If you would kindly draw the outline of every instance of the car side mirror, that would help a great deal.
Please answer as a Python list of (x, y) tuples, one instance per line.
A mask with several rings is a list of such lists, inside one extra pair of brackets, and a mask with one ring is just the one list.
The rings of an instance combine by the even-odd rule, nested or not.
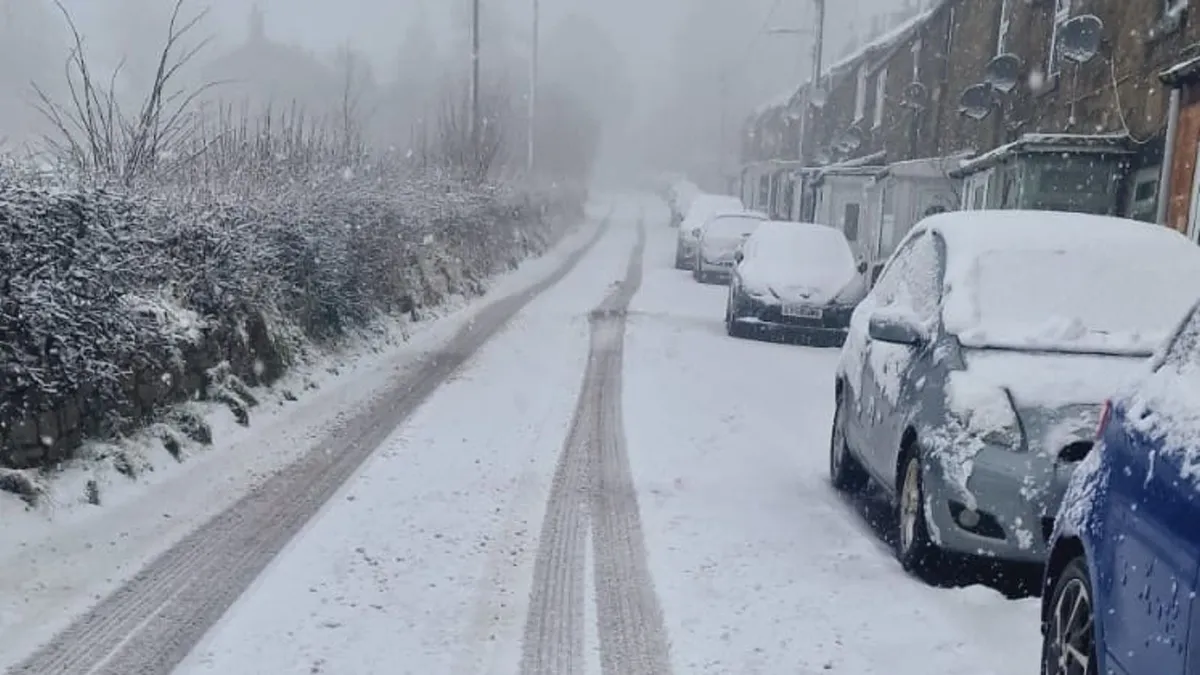
[(923, 330), (914, 318), (891, 312), (877, 312), (870, 317), (868, 325), (868, 335), (874, 340), (886, 343), (913, 346), (921, 344), (925, 339)]
[(733, 255), (735, 262), (740, 264), (744, 259), (744, 254), (742, 250), (736, 250)]

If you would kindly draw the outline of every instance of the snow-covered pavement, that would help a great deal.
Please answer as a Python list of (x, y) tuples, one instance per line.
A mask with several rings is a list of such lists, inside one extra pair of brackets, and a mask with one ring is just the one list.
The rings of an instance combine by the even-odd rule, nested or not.
[[(666, 227), (667, 212), (651, 199), (619, 201), (608, 232), (568, 275), (528, 304), (407, 418), (314, 516), (174, 670), (180, 675), (399, 674), (588, 675), (845, 673), (849, 675), (1028, 675), (1038, 670), (1037, 600), (1012, 601), (985, 587), (935, 588), (907, 577), (856, 509), (830, 488), (826, 473), (834, 351), (729, 339), (721, 321), (726, 289), (700, 285), (671, 267), (675, 232)], [(628, 273), (639, 252), (639, 222), (644, 224), (645, 246), (640, 275)], [(91, 672), (114, 672), (110, 662)]]

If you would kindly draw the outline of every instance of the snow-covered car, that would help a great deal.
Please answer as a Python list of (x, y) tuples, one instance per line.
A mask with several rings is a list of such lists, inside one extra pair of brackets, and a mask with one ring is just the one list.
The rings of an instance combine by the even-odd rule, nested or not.
[(731, 276), (731, 271), (736, 262), (735, 255), (747, 237), (751, 235), (759, 225), (767, 221), (767, 215), (758, 212), (738, 210), (718, 212), (713, 215), (702, 228), (692, 268), (694, 278), (701, 283), (727, 282)]
[(701, 231), (703, 227), (716, 212), (743, 211), (745, 207), (739, 198), (733, 196), (702, 193), (694, 197), (688, 209), (687, 214), (678, 230), (675, 263), (677, 269), (691, 270), (695, 257)]
[[(1200, 589), (1200, 471), (1200, 306), (1195, 307), (1136, 384), (1114, 394), (1101, 416), (1094, 449), (1075, 472), (1055, 522), (1042, 593), (1043, 673), (1196, 673), (1200, 664), (1200, 605), (1191, 600)], [(1166, 613), (1146, 611), (1148, 598), (1165, 598)], [(1111, 583), (1124, 578), (1131, 569), (1137, 569), (1136, 583)]]
[(727, 332), (732, 336), (750, 335), (752, 329), (787, 330), (809, 345), (840, 346), (844, 340), (854, 308), (867, 292), (862, 272), (866, 265), (857, 265), (849, 244), (841, 231), (824, 225), (781, 221), (770, 221), (760, 225), (746, 240), (736, 256), (737, 264), (733, 271), (725, 316)]
[(671, 214), (670, 227), (677, 227), (682, 223), (693, 200), (700, 192), (699, 188), (693, 183), (685, 179), (679, 179), (671, 182), (667, 189), (667, 200)]
[(904, 238), (869, 294), (856, 308), (836, 372), (835, 407), (829, 459), (832, 484), (839, 489), (853, 492), (874, 481), (890, 496), (897, 509), (897, 555), (905, 569), (916, 572), (936, 569), (945, 550), (1017, 561), (1044, 562), (1055, 516), (1074, 468), (1089, 454), (1105, 399), (1144, 370), (1148, 358), (1190, 307), (1200, 286), (1200, 249), (1169, 228), (1112, 217), (1035, 211), (976, 211), (936, 215), (922, 221)]

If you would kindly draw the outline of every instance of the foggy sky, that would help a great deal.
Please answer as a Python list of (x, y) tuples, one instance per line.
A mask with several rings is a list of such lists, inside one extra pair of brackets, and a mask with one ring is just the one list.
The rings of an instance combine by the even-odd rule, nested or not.
[[(630, 66), (636, 114), (643, 119), (642, 131), (674, 122), (655, 116), (685, 114), (704, 118), (693, 133), (707, 137), (690, 139), (689, 145), (709, 146), (717, 153), (714, 125), (723, 116), (733, 133), (749, 110), (795, 86), (808, 74), (811, 38), (792, 35), (763, 35), (761, 28), (811, 28), (814, 14), (810, 0), (541, 0), (543, 30), (551, 30), (557, 21), (573, 13), (588, 13), (607, 32)], [(467, 61), (468, 0), (258, 0), (266, 15), (266, 32), (271, 39), (299, 45), (321, 57), (347, 42), (372, 61), (378, 74), (386, 79), (395, 71), (401, 42), (414, 18), (421, 14), (446, 58)], [(89, 47), (114, 63), (131, 50), (152, 53), (163, 33), (153, 30), (155, 8), (165, 12), (172, 0), (63, 0), (88, 35)], [(838, 52), (852, 33), (866, 31), (862, 17), (896, 8), (907, 0), (841, 0), (829, 3), (826, 59)], [(226, 50), (245, 39), (251, 0), (189, 0), (191, 8), (211, 7), (205, 30), (217, 39), (210, 51)], [(486, 7), (504, 11), (513, 33), (509, 40), (527, 39), (531, 0), (481, 0)], [(691, 26), (696, 35), (680, 34), (689, 10), (705, 4), (713, 6), (712, 20)], [(717, 70), (727, 75), (730, 82), (720, 106), (715, 106)], [(0, 111), (0, 136), (21, 134), (21, 130)], [(13, 76), (0, 82), (0, 89), (31, 79)], [(49, 0), (0, 0), (0, 4), (39, 3), (49, 4)], [(713, 77), (682, 77), (689, 68)], [(31, 64), (16, 63), (16, 69), (36, 70)]]

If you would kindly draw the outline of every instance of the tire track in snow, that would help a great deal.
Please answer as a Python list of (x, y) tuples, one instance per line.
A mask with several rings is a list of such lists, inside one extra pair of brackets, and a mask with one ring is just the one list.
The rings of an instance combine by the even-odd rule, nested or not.
[(621, 414), (621, 376), (627, 306), (641, 285), (645, 234), (644, 221), (639, 221), (638, 238), (623, 280), (596, 310), (590, 313), (591, 337), (588, 363), (573, 424), (560, 457), (535, 560), (534, 582), (524, 638), (521, 675), (582, 675), (586, 658), (584, 647), (584, 571), (587, 530), (591, 530), (601, 667), (605, 675), (663, 675), (671, 672), (668, 642), (662, 613), (648, 565), (637, 500), (626, 449)]
[(567, 275), (609, 229), (607, 217), (588, 241), (545, 278), (524, 291), (498, 299), (485, 307), (440, 350), (423, 361), (412, 374), (397, 381), (391, 390), (376, 398), (360, 416), (323, 440), (311, 452), (272, 477), (148, 564), (145, 568), (24, 661), (9, 670), (10, 675), (48, 675), (55, 672), (76, 675), (167, 675), (304, 525), (378, 447), (445, 379), (453, 373), (532, 299)]

